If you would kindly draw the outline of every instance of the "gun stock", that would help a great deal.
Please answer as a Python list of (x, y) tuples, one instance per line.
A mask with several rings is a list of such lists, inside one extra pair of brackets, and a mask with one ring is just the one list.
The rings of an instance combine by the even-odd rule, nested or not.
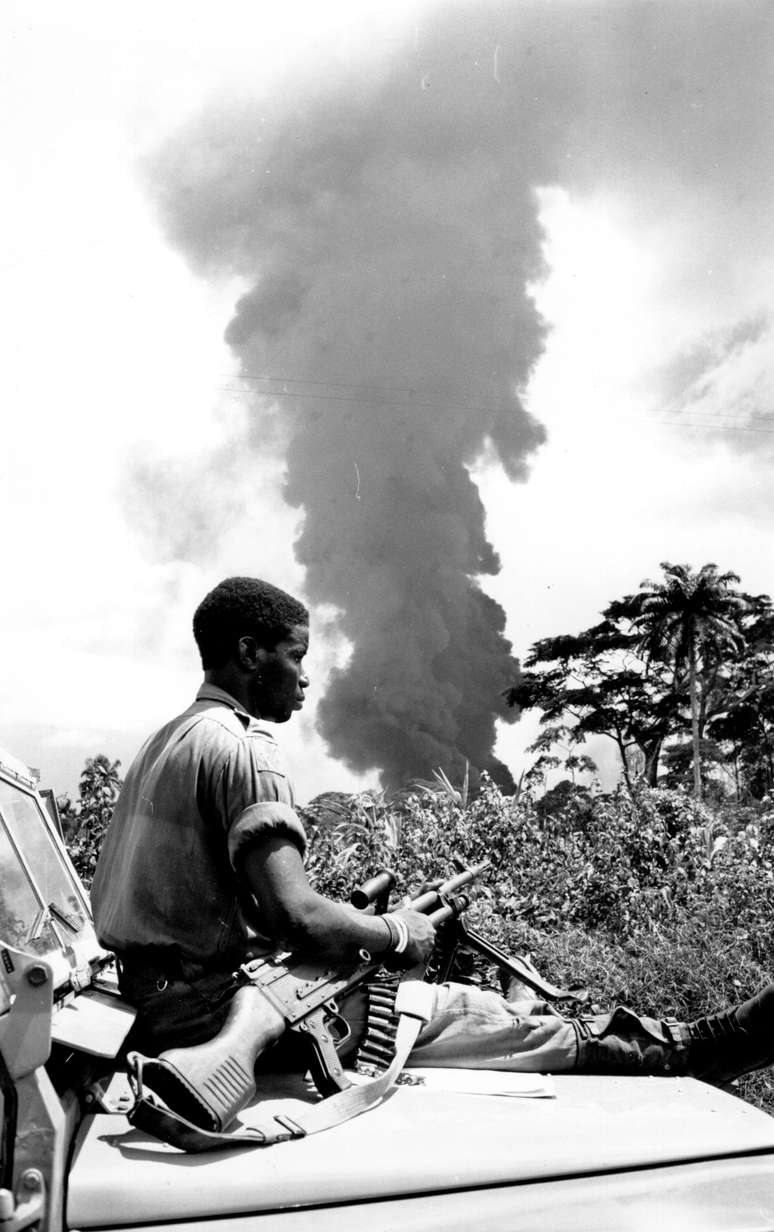
[(255, 985), (247, 984), (236, 991), (224, 1027), (215, 1038), (200, 1045), (166, 1050), (157, 1060), (138, 1058), (138, 1054), (129, 1054), (140, 1085), (144, 1082), (171, 1107), (194, 1124), (208, 1131), (222, 1132), (255, 1095), (254, 1067), (259, 1056), (284, 1033), (285, 1020)]

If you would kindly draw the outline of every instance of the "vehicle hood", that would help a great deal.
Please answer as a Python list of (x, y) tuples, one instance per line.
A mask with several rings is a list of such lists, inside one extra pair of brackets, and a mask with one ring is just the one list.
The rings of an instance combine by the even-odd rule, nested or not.
[[(69, 1185), (67, 1225), (81, 1229), (151, 1224), (364, 1201), (601, 1174), (774, 1151), (774, 1119), (731, 1095), (691, 1079), (582, 1076), (555, 1077), (553, 1099), (473, 1094), (451, 1089), (399, 1087), (380, 1107), (325, 1133), (265, 1148), (247, 1148), (197, 1156), (185, 1155), (134, 1130), (122, 1115), (102, 1113), (87, 1117), (80, 1131)], [(281, 1107), (292, 1115), (293, 1099), (275, 1097), (242, 1116), (245, 1123), (259, 1123)]]

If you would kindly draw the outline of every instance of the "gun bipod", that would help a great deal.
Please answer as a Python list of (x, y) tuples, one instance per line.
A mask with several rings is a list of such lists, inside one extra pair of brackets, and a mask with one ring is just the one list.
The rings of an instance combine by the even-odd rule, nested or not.
[(574, 990), (560, 987), (545, 979), (527, 957), (509, 955), (499, 947), (468, 926), (463, 917), (458, 916), (447, 921), (443, 926), (441, 958), (433, 971), (433, 980), (440, 983), (449, 979), (457, 951), (461, 949), (476, 953), (494, 963), (502, 973), (506, 973), (529, 987), (541, 998), (547, 1001), (585, 1001), (588, 991), (584, 989)]

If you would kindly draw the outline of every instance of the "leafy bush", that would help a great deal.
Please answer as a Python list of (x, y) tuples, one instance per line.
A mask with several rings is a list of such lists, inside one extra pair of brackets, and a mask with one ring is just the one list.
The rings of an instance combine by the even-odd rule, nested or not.
[[(593, 798), (580, 810), (569, 800), (551, 815), (538, 810), (529, 798), (506, 797), (486, 778), (479, 794), (470, 804), (449, 790), (420, 789), (391, 798), (375, 793), (337, 798), (335, 810), (320, 811), (314, 803), (305, 815), (310, 837), (309, 872), (319, 891), (340, 898), (381, 866), (396, 871), (398, 892), (403, 895), (427, 878), (449, 875), (455, 854), (471, 865), (488, 857), (493, 862), (476, 888), (469, 918), (476, 927), (514, 952), (527, 952), (553, 982), (588, 989), (588, 998), (578, 1008), (596, 1012), (622, 1002), (648, 1014), (690, 1019), (740, 1001), (768, 980), (774, 953), (774, 845), (771, 818), (764, 810), (755, 820), (750, 810), (714, 813), (678, 790), (650, 789)], [(774, 1112), (774, 1087), (766, 1074), (741, 1081), (740, 1092)], [(478, 978), (490, 979), (493, 973), (478, 966)]]

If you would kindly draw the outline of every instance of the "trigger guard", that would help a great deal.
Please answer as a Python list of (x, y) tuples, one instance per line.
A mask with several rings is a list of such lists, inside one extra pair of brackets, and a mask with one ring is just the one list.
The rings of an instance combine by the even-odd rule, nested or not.
[(339, 1012), (337, 1008), (332, 1008), (326, 1020), (326, 1028), (329, 1032), (336, 1048), (347, 1042), (352, 1037), (352, 1031), (349, 1023)]

